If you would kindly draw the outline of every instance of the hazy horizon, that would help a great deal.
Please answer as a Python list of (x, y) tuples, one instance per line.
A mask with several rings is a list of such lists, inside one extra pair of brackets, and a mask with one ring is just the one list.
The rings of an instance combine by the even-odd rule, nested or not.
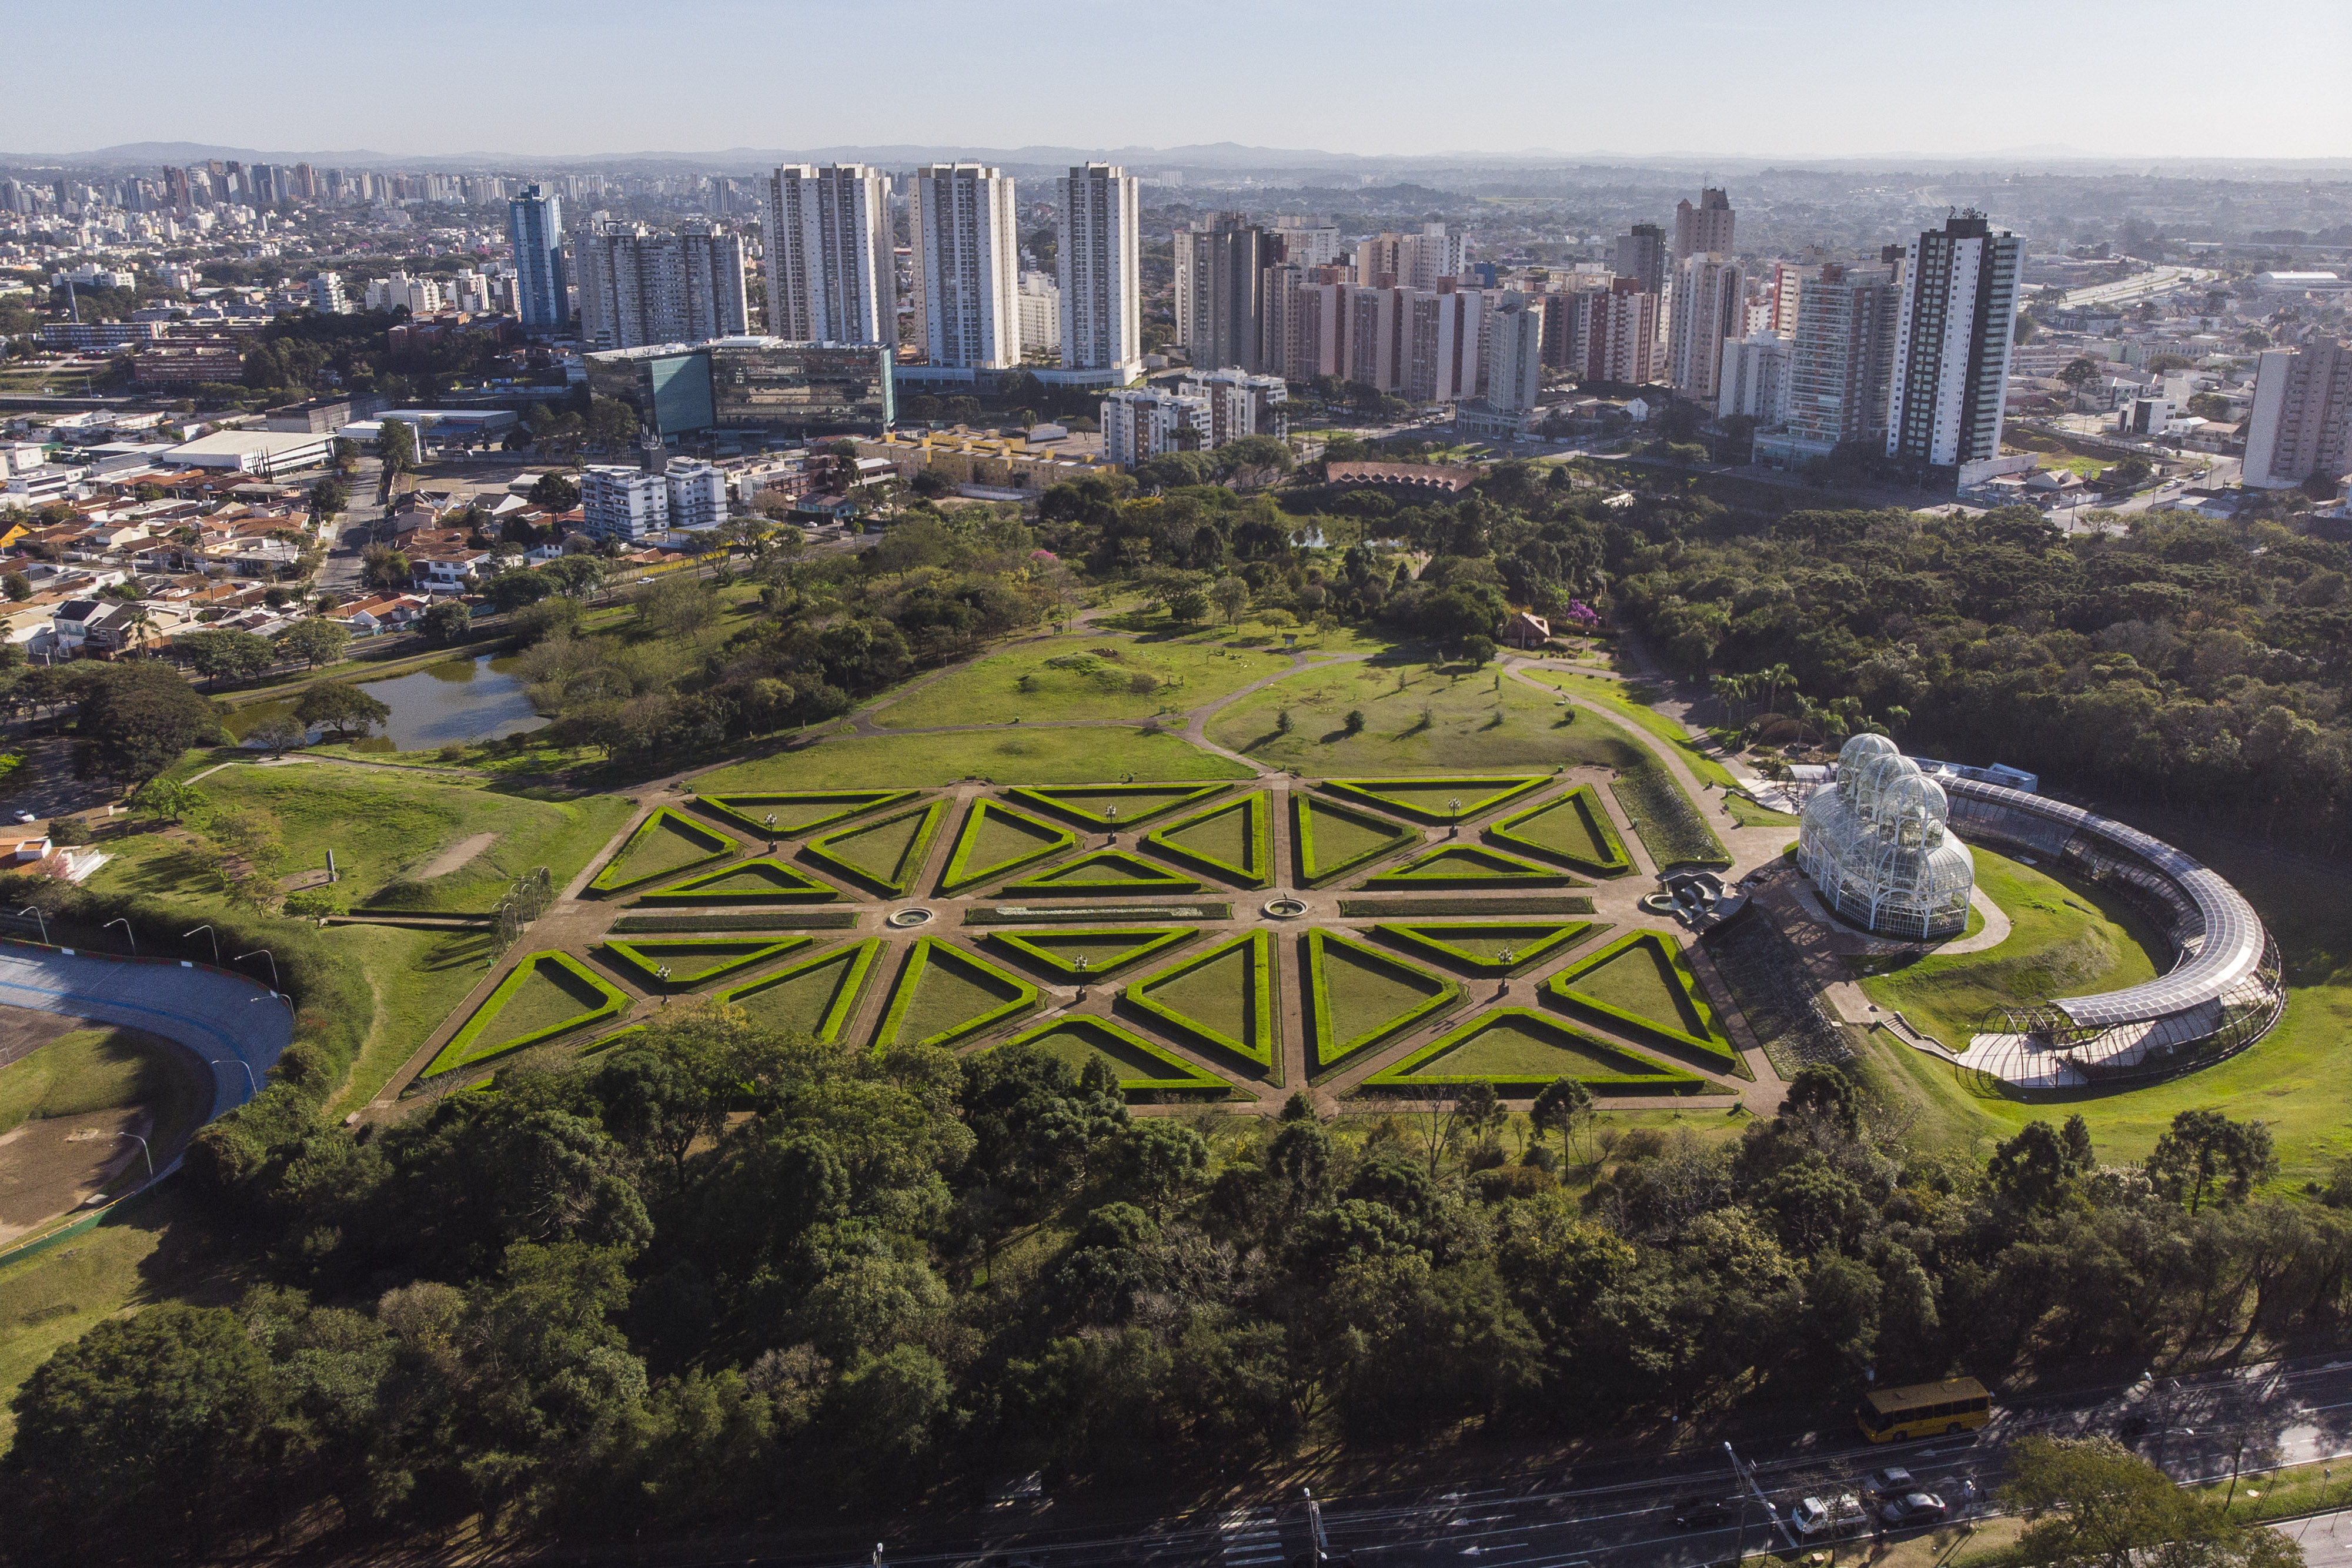
[(1181, 14), (1088, 8), (1066, 26), (947, 0), (913, 0), (883, 12), (831, 0), (680, 0), (661, 9), (591, 0), (559, 7), (530, 0), (405, 37), (327, 26), (311, 36), (285, 30), (283, 8), (230, 0), (196, 11), (133, 0), (109, 18), (168, 39), (169, 47), (124, 49), (108, 60), (102, 92), (82, 69), (21, 72), (0, 120), (0, 148), (18, 154), (74, 153), (139, 142), (192, 142), (276, 152), (368, 149), (396, 156), (554, 158), (858, 145), (1159, 148), (1219, 143), (1383, 158), (1513, 157), (1537, 150), (1623, 160), (2172, 159), (2305, 160), (2352, 155), (2352, 101), (2315, 74), (2282, 72), (2280, 44), (2293, 39), (2294, 59), (2326, 60), (2352, 45), (2352, 7), (2293, 0), (2264, 14), (2261, 27), (2215, 28), (2210, 5), (2157, 0), (2125, 10), (1990, 0), (1963, 16), (1842, 0), (1803, 0), (1774, 9), (1691, 0), (1664, 26), (1652, 9), (1500, 0), (1468, 23), (1388, 0), (1263, 6), (1201, 0)]

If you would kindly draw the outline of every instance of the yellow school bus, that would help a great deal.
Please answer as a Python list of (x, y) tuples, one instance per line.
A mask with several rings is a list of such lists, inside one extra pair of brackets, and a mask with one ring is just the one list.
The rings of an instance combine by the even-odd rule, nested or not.
[(1989, 1419), (1991, 1401), (1988, 1390), (1974, 1377), (1958, 1377), (1932, 1383), (1875, 1389), (1867, 1394), (1856, 1412), (1861, 1433), (1873, 1442), (1890, 1442), (1983, 1427)]

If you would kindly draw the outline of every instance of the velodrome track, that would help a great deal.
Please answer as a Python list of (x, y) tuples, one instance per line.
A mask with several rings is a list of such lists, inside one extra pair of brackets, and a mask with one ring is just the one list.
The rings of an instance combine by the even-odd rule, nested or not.
[(288, 1001), (264, 986), (228, 972), (174, 959), (136, 959), (0, 941), (0, 1005), (33, 1009), (139, 1029), (180, 1043), (211, 1064), (215, 1094), (206, 1123), (243, 1102), (291, 1040), (292, 1013)]

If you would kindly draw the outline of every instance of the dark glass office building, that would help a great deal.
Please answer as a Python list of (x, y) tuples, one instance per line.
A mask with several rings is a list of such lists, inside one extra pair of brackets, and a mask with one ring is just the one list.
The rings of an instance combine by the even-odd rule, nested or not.
[(623, 399), (663, 438), (720, 431), (757, 433), (798, 440), (836, 435), (880, 435), (896, 420), (891, 351), (887, 345), (793, 341), (765, 337), (738, 337), (689, 345), (677, 344), (588, 354), (586, 360), (591, 392)]

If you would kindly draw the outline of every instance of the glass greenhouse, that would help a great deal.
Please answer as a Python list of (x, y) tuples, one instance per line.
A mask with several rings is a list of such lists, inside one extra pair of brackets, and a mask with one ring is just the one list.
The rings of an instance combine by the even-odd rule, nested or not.
[(1842, 747), (1834, 787), (1816, 791), (1801, 813), (1798, 862), (1833, 911), (1875, 934), (1910, 940), (1945, 940), (1965, 931), (1973, 882), (1973, 862), (1967, 847), (1948, 831), (1948, 806), (1944, 789), (1884, 736), (1856, 736)]

